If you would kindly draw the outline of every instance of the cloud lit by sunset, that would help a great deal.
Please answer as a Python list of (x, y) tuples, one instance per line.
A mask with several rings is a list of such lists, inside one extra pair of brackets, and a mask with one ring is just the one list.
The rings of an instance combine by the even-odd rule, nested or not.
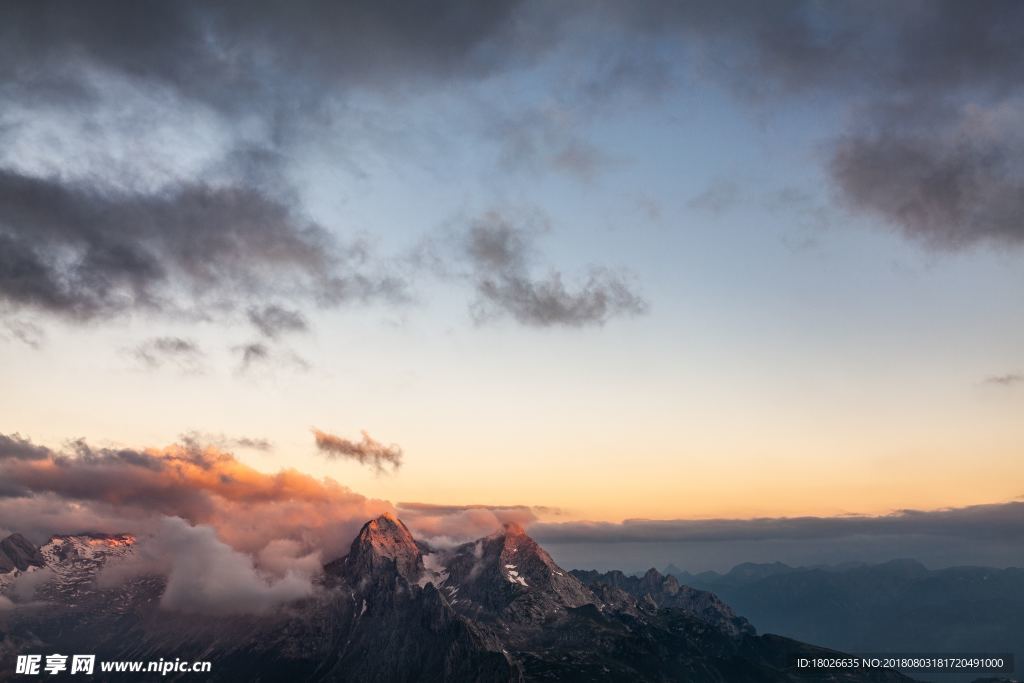
[[(404, 666), (439, 672), (435, 680), (642, 679), (638, 662), (534, 658), (547, 642), (589, 643), (603, 657), (614, 632), (688, 651), (743, 652), (752, 682), (783, 655), (757, 636), (757, 618), (797, 644), (846, 649), (870, 640), (768, 599), (808, 590), (807, 604), (865, 605), (864, 614), (922, 614), (932, 603), (874, 603), (857, 589), (931, 577), (950, 597), (945, 624), (975, 613), (982, 595), (1024, 562), (1024, 3), (1008, 1), (439, 0), (435, 2), (42, 1), (0, 3), (0, 657), (44, 633), (56, 644), (73, 629), (42, 604), (119, 617), (146, 611), (210, 617), (201, 638), (236, 666), (239, 680), (413, 680)], [(719, 664), (678, 659), (651, 668), (651, 680), (681, 680)], [(1024, 581), (988, 602), (984, 618), (1024, 610)], [(255, 673), (243, 659), (254, 641), (288, 663)], [(714, 626), (713, 641), (675, 641), (695, 612)], [(151, 614), (131, 626), (159, 643), (168, 633)], [(380, 642), (402, 643), (407, 657), (380, 657)], [(877, 594), (922, 596), (902, 583)], [(1003, 648), (1024, 654), (1024, 636)]]

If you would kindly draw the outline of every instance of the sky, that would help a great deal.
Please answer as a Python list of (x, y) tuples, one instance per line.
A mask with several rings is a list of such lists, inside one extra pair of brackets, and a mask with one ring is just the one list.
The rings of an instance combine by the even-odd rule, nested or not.
[[(333, 534), (366, 513), (393, 508), (417, 518), (420, 529), (448, 539), (512, 515), (580, 562), (602, 563), (609, 542), (654, 545), (622, 520), (733, 521), (771, 539), (781, 518), (905, 520), (907, 510), (968, 516), (977, 526), (947, 526), (972, 542), (934, 555), (936, 563), (1024, 562), (999, 550), (1024, 534), (1024, 419), (1024, 141), (1021, 137), (1024, 6), (1011, 2), (818, 3), (661, 2), (320, 3), (31, 3), (0, 8), (0, 435), (0, 463), (9, 482), (0, 528), (13, 531), (46, 506), (50, 534), (93, 514), (94, 526), (117, 525), (131, 506), (210, 525), (237, 548), (257, 552), (229, 520), (260, 500), (200, 487), (216, 504), (125, 502), (126, 467), (175, 471), (214, 461), (280, 493), (278, 473), (291, 471), (326, 502), (344, 498), (343, 513), (319, 510)], [(855, 533), (831, 526), (780, 546), (716, 546), (715, 561), (670, 545), (696, 542), (677, 531), (650, 558), (700, 570), (746, 559), (814, 561), (807, 547)], [(77, 470), (115, 483), (105, 494), (58, 482)], [(896, 553), (869, 539), (892, 530), (869, 528), (861, 556)], [(992, 530), (990, 546), (976, 547), (978, 528)]]

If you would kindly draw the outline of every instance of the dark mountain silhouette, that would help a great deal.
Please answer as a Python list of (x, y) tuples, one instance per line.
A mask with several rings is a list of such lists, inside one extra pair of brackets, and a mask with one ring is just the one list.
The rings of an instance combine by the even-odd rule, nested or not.
[(20, 534), (15, 533), (0, 541), (0, 573), (6, 573), (16, 569), (23, 571), (27, 570), (30, 566), (42, 567), (45, 563), (38, 549)]
[[(1018, 662), (1024, 662), (1024, 568), (955, 567), (930, 571), (918, 561), (903, 559), (875, 565), (854, 564), (831, 567), (796, 568), (777, 563), (768, 565), (743, 564), (726, 573), (678, 574), (680, 581), (700, 589), (714, 592), (739, 613), (763, 630), (849, 652), (1013, 652)], [(968, 674), (943, 680), (972, 680)]]
[(601, 595), (605, 600), (615, 600), (615, 590), (621, 591), (630, 597), (624, 600), (627, 604), (630, 599), (639, 600), (644, 604), (658, 608), (672, 608), (679, 609), (726, 632), (736, 635), (747, 633), (754, 634), (755, 630), (747, 620), (737, 615), (713, 593), (699, 590), (681, 584), (674, 576), (661, 574), (653, 568), (641, 577), (627, 575), (617, 570), (602, 574), (594, 571), (573, 570), (572, 574)]
[(793, 670), (795, 657), (832, 656), (836, 653), (779, 636), (758, 634), (711, 593), (680, 586), (676, 580), (653, 571), (641, 578), (565, 571), (519, 527), (511, 524), (492, 535), (452, 549), (438, 550), (416, 541), (400, 519), (385, 515), (365, 524), (345, 557), (326, 564), (312, 596), (265, 614), (242, 616), (194, 615), (158, 608), (166, 579), (144, 575), (107, 588), (93, 580), (104, 565), (122, 561), (135, 551), (132, 537), (57, 537), (40, 550), (45, 570), (34, 565), (7, 572), (4, 587), (24, 573), (43, 572), (29, 601), (6, 611), (0, 626), (0, 657), (6, 662), (19, 652), (89, 652), (107, 660), (210, 659), (214, 668), (206, 680), (427, 681), (607, 681), (778, 682), (815, 680), (896, 682), (910, 680), (887, 671), (838, 673), (827, 676)]

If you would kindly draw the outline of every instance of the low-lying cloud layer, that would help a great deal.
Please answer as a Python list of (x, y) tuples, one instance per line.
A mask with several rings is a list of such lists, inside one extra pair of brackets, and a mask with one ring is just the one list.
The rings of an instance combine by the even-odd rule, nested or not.
[(587, 522), (546, 523), (533, 526), (536, 538), (555, 542), (694, 541), (715, 541), (798, 539), (807, 540), (862, 535), (925, 535), (999, 538), (1005, 540), (1024, 538), (1024, 501), (930, 511), (904, 510), (885, 515), (875, 516), (796, 517), (741, 519), (678, 520), (626, 520), (621, 523)]
[(403, 450), (396, 444), (390, 444), (386, 445), (373, 439), (367, 432), (363, 431), (361, 441), (352, 441), (339, 436), (313, 428), (315, 443), (319, 451), (327, 457), (333, 459), (346, 459), (355, 461), (361, 464), (369, 464), (379, 473), (384, 472), (387, 465), (394, 473), (402, 466)]
[[(213, 614), (248, 613), (265, 613), (283, 604), (311, 595), (313, 591), (312, 576), (289, 565), (280, 577), (268, 577), (257, 569), (251, 557), (232, 548), (218, 538), (214, 529), (207, 526), (192, 526), (180, 518), (170, 517), (163, 519), (155, 535), (146, 541), (145, 551), (170, 565), (162, 572), (168, 579), (160, 604), (162, 608), (185, 612)], [(279, 563), (273, 567), (280, 571), (282, 567)], [(312, 553), (315, 560), (320, 553)]]
[(1024, 562), (1024, 502), (1011, 502), (935, 510), (902, 510), (888, 515), (858, 516), (688, 520), (626, 520), (621, 523), (592, 522), (536, 523), (529, 528), (533, 537), (550, 548), (555, 557), (574, 567), (622, 568), (636, 570), (673, 563), (689, 571), (724, 570), (742, 562), (784, 562), (807, 565), (856, 561), (880, 561), (911, 557), (932, 566), (965, 565), (1021, 566)]
[(513, 505), (444, 505), (410, 502), (398, 502), (396, 506), (398, 514), (415, 533), (429, 539), (432, 544), (441, 547), (459, 544), (488, 535), (506, 523), (513, 522), (525, 527), (537, 521), (543, 515), (559, 514), (558, 510), (541, 506)]
[(509, 521), (521, 524), (566, 567), (639, 570), (671, 563), (688, 570), (726, 569), (745, 560), (813, 564), (914, 558), (932, 566), (965, 565), (1022, 566), (1024, 555), (1024, 501), (936, 510), (902, 510), (889, 515), (705, 520), (627, 520), (621, 523), (548, 520), (563, 513), (551, 507), (518, 505), (445, 505), (368, 499), (329, 479), (319, 479), (288, 469), (269, 475), (247, 466), (228, 453), (186, 438), (183, 444), (160, 449), (94, 448), (79, 440), (62, 449), (52, 450), (17, 434), (0, 436), (0, 533), (20, 531), (39, 544), (55, 533), (134, 533), (141, 538), (136, 564), (115, 569), (105, 580), (116, 581), (138, 573), (159, 572), (171, 578), (164, 606), (172, 609), (210, 612), (263, 611), (309, 594), (322, 562), (343, 556), (361, 524), (385, 511), (399, 515), (418, 538), (443, 548), (487, 535)]
[[(243, 464), (229, 453), (203, 442), (258, 448), (270, 447), (264, 440), (244, 437), (207, 436), (191, 433), (183, 436), (180, 444), (159, 449), (95, 448), (81, 440), (69, 442), (64, 449), (53, 450), (18, 434), (0, 435), (0, 536), (17, 530), (39, 544), (55, 533), (134, 533), (139, 540), (130, 559), (107, 566), (99, 578), (103, 585), (114, 585), (136, 576), (158, 574), (168, 579), (160, 604), (164, 609), (217, 615), (266, 612), (312, 594), (324, 561), (344, 555), (359, 528), (370, 518), (397, 510), (386, 501), (368, 499), (329, 479), (317, 479), (290, 469), (267, 475)], [(548, 510), (523, 506), (438, 506), (404, 502), (400, 510), (417, 537), (443, 547), (489, 534), (506, 521), (525, 523), (538, 519), (535, 512)], [(317, 437), (336, 454), (380, 467), (400, 464), (401, 449), (380, 444), (364, 435), (363, 442), (350, 442), (320, 432)], [(35, 585), (23, 582), (20, 600), (31, 601)], [(44, 572), (36, 572), (31, 581), (45, 581)], [(15, 608), (6, 601), (0, 609)]]

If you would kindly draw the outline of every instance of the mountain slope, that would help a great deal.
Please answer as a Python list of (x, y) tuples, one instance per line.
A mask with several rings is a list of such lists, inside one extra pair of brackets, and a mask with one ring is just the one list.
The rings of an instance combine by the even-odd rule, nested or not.
[[(881, 564), (806, 568), (794, 568), (783, 565), (746, 565), (724, 574), (684, 575), (681, 579), (696, 587), (715, 591), (737, 611), (765, 630), (851, 652), (1015, 652), (1018, 663), (1024, 659), (1024, 569), (965, 567), (930, 570), (914, 560), (897, 560)], [(969, 674), (957, 680), (971, 680)]]
[[(511, 525), (492, 535), (445, 552), (417, 543), (400, 519), (384, 515), (363, 525), (345, 557), (327, 564), (312, 596), (264, 614), (223, 616), (184, 614), (159, 608), (164, 581), (160, 576), (137, 577), (113, 587), (101, 587), (93, 580), (102, 567), (132, 555), (135, 541), (129, 537), (56, 537), (40, 551), (46, 565), (33, 597), (47, 604), (14, 608), (0, 627), (7, 654), (17, 653), (31, 643), (31, 651), (94, 652), (102, 659), (208, 659), (214, 662), (212, 680), (434, 681), (681, 681), (706, 682), (819, 680), (790, 670), (792, 656), (829, 655), (825, 650), (782, 638), (762, 636), (669, 604), (689, 594), (674, 582), (653, 573), (638, 581), (644, 597), (597, 580), (588, 585), (563, 569), (519, 527)], [(830, 676), (828, 681), (907, 681), (889, 672)], [(723, 614), (728, 610), (701, 596)]]
[(621, 590), (633, 598), (655, 607), (679, 609), (732, 635), (747, 633), (752, 635), (756, 632), (747, 620), (737, 615), (713, 593), (699, 590), (683, 585), (673, 576), (666, 576), (652, 568), (643, 577), (629, 576), (620, 571), (612, 571), (602, 574), (595, 571), (573, 570), (572, 574), (591, 588), (608, 591)]

